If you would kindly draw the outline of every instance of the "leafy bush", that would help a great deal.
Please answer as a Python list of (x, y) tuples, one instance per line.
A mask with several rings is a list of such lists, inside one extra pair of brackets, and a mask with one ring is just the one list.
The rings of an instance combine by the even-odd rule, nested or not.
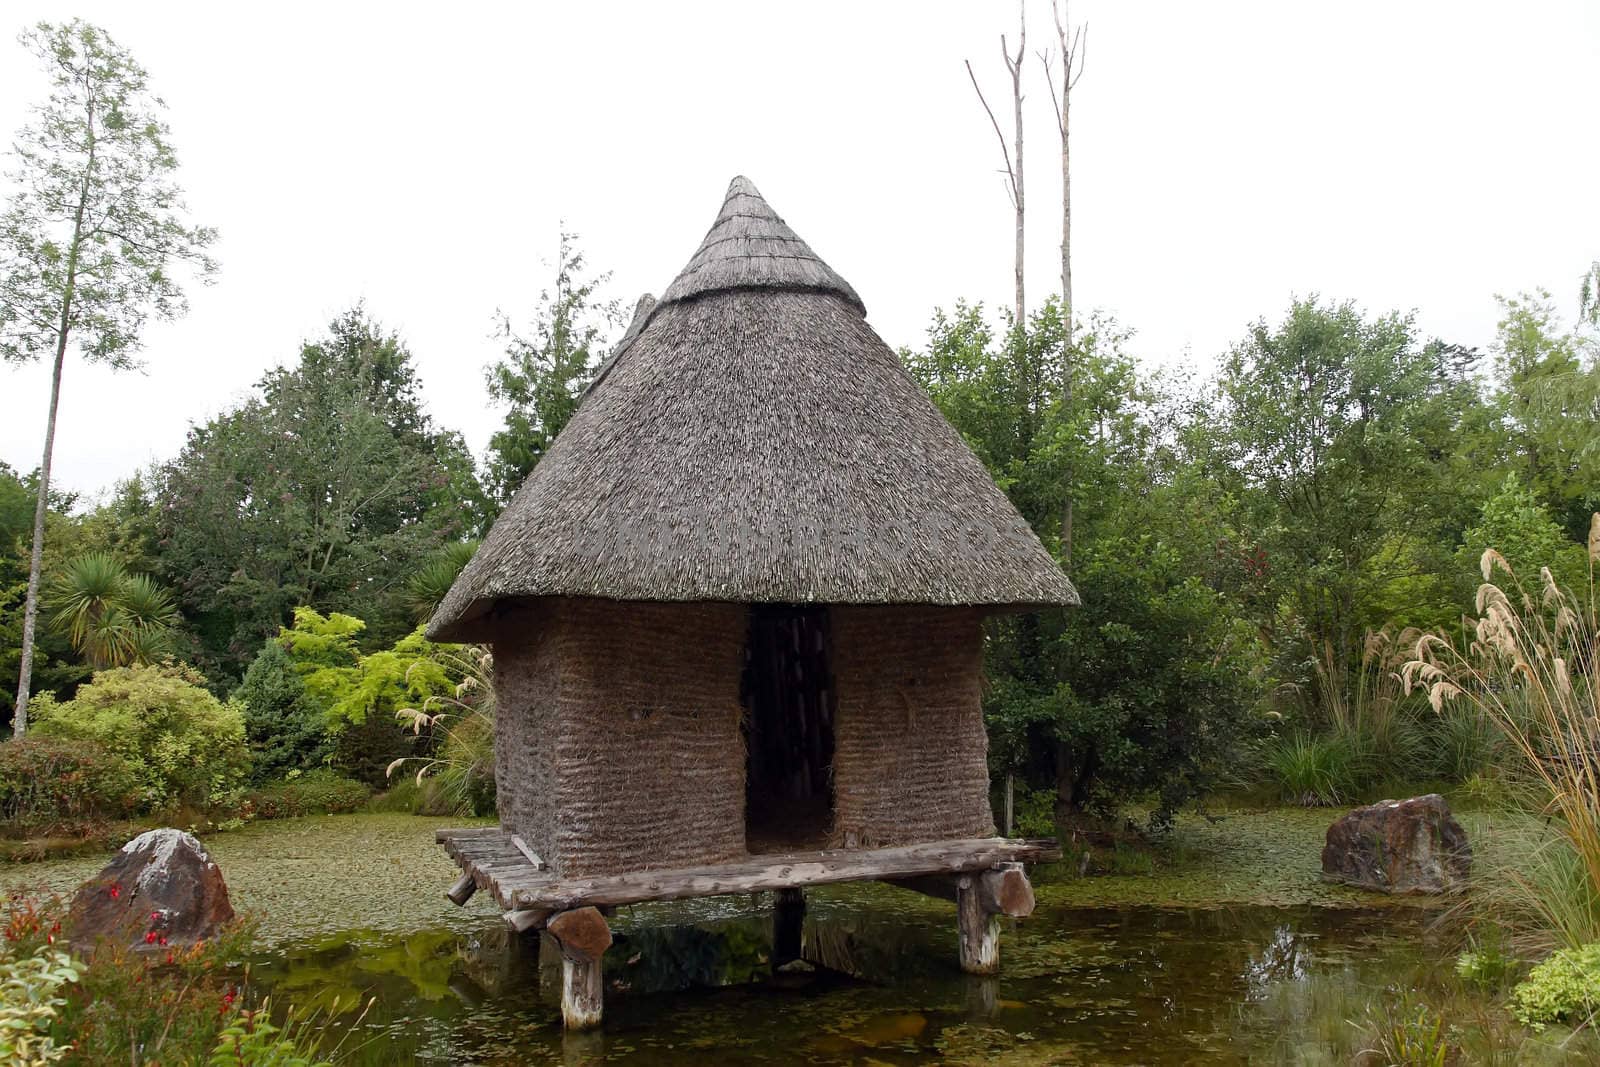
[(1333, 806), (1349, 802), (1359, 790), (1363, 777), (1362, 758), (1350, 733), (1336, 732), (1323, 736), (1315, 736), (1301, 732), (1280, 740), (1269, 748), (1266, 761), (1284, 801), (1309, 807)]
[(1083, 598), (1082, 606), (1066, 613), (1060, 633), (1045, 635), (1042, 623), (1017, 620), (1012, 648), (1042, 643), (1053, 663), (1052, 676), (1031, 678), (991, 657), (985, 712), (996, 757), (1018, 765), (1033, 753), (1048, 753), (1055, 777), (1059, 822), (1084, 814), (1108, 814), (1127, 801), (1149, 801), (1153, 828), (1166, 828), (1179, 808), (1214, 786), (1255, 726), (1251, 703), (1255, 663), (1247, 652), (1250, 645), (1228, 600), (1185, 573), (1186, 563), (1171, 546), (1148, 536), (1106, 538), (1085, 549), (1076, 560), (1073, 577)]
[(281, 1027), (270, 1022), (270, 1005), (264, 1000), (259, 1009), (240, 1011), (219, 1034), (216, 1047), (208, 1061), (210, 1067), (332, 1067), (329, 1060), (316, 1059), (301, 1050), (300, 1043), (315, 1045), (314, 1035), (304, 1033), (306, 1026), (297, 1026), (292, 1018)]
[(326, 718), (316, 702), (307, 697), (303, 680), (281, 639), (268, 640), (247, 670), (241, 684), (231, 696), (242, 707), (255, 778), (260, 781), (276, 780), (291, 770), (309, 770), (323, 764), (331, 754)]
[(0, 819), (10, 831), (35, 829), (40, 826), (85, 820), (125, 818), (135, 813), (140, 801), (140, 783), (129, 763), (94, 741), (32, 735), (0, 743)]
[(224, 704), (203, 687), (203, 677), (188, 667), (168, 665), (119, 668), (98, 673), (69, 702), (42, 701), (37, 710), (37, 732), (45, 736), (91, 741), (122, 757), (133, 770), (145, 805), (155, 807), (179, 803), (202, 807), (214, 801), (222, 801), (243, 782), (248, 763), (243, 716), (237, 704)]
[(0, 960), (0, 1062), (23, 1067), (56, 1063), (68, 1054), (70, 1047), (57, 1044), (51, 1032), (60, 1010), (67, 1002), (59, 994), (63, 987), (79, 980), (83, 967), (65, 952), (51, 948), (30, 955)]
[(335, 814), (356, 811), (371, 797), (371, 790), (366, 784), (339, 776), (332, 771), (318, 770), (273, 783), (247, 794), (244, 810), (255, 817), (265, 819), (286, 818), (317, 814)]
[(1512, 990), (1511, 1010), (1519, 1021), (1539, 1031), (1554, 1022), (1583, 1022), (1600, 1009), (1600, 942), (1577, 948), (1562, 949), (1532, 969), (1528, 977)]

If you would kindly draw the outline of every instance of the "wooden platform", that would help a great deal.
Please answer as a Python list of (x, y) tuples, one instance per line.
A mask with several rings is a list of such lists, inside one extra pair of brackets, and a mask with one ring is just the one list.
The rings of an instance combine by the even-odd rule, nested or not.
[(563, 912), (591, 905), (599, 907), (765, 891), (864, 880), (898, 880), (986, 871), (1007, 863), (1058, 861), (1062, 852), (1054, 839), (1015, 840), (1000, 838), (962, 839), (876, 849), (837, 849), (753, 856), (749, 859), (705, 867), (651, 870), (611, 876), (558, 880), (497, 826), (437, 830), (436, 839), (478, 889), (489, 893), (506, 912)]

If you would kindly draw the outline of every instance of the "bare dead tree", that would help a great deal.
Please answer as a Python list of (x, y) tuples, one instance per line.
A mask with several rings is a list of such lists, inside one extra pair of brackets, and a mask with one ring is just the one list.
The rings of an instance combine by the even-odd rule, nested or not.
[(997, 120), (976, 79), (970, 61), (966, 61), (966, 68), (974, 88), (1000, 143), (1005, 170), (1007, 192), (1015, 211), (1015, 321), (1020, 324), (1024, 320), (1025, 310), (1024, 260), (1025, 240), (1025, 191), (1023, 169), (1024, 143), (1022, 77), (1022, 69), (1026, 54), (1025, 0), (1019, 0), (1019, 45), (1014, 58), (1010, 52), (1005, 35), (1001, 35), (1002, 57), (1012, 80), (1015, 130), (1014, 153), (1008, 146)]
[[(1079, 26), (1068, 34), (1067, 0), (1050, 0), (1061, 56), (1061, 87), (1058, 95), (1051, 69), (1051, 55), (1047, 50), (1040, 53), (1061, 139), (1062, 208), (1061, 268), (1064, 329), (1062, 372), (1063, 401), (1070, 404), (1073, 392), (1072, 347), (1074, 329), (1071, 254), (1071, 201), (1070, 138), (1071, 94), (1083, 73), (1086, 56), (1087, 26)], [(1070, 491), (1063, 495), (1060, 538), (1063, 564), (1070, 568), (1073, 548), (1074, 500)]]

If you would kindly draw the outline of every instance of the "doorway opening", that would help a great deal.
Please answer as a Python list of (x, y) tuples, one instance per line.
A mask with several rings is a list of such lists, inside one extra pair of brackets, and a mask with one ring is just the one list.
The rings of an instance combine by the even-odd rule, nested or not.
[(743, 724), (746, 746), (746, 842), (751, 854), (822, 848), (827, 843), (833, 824), (834, 686), (831, 665), (831, 637), (826, 606), (755, 605), (750, 610), (745, 667), (742, 682)]

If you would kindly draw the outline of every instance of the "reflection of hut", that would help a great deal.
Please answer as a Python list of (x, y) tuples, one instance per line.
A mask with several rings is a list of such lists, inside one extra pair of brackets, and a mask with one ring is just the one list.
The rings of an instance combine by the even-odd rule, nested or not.
[[(565, 430), (498, 520), (429, 625), (431, 638), (489, 642), (497, 659), (499, 831), (440, 835), (467, 871), (459, 892), (487, 886), (524, 927), (572, 908), (870, 878), (948, 876), (1040, 856), (1051, 846), (993, 839), (980, 695), (983, 616), (1077, 601), (1069, 582), (978, 461), (867, 323), (861, 298), (776, 215), (748, 180), (737, 177), (706, 240), (657, 303), (646, 300)], [(988, 881), (991, 912), (1002, 880), (1013, 909), (1026, 885), (1019, 869)], [(971, 876), (963, 893), (976, 902), (982, 878)]]

